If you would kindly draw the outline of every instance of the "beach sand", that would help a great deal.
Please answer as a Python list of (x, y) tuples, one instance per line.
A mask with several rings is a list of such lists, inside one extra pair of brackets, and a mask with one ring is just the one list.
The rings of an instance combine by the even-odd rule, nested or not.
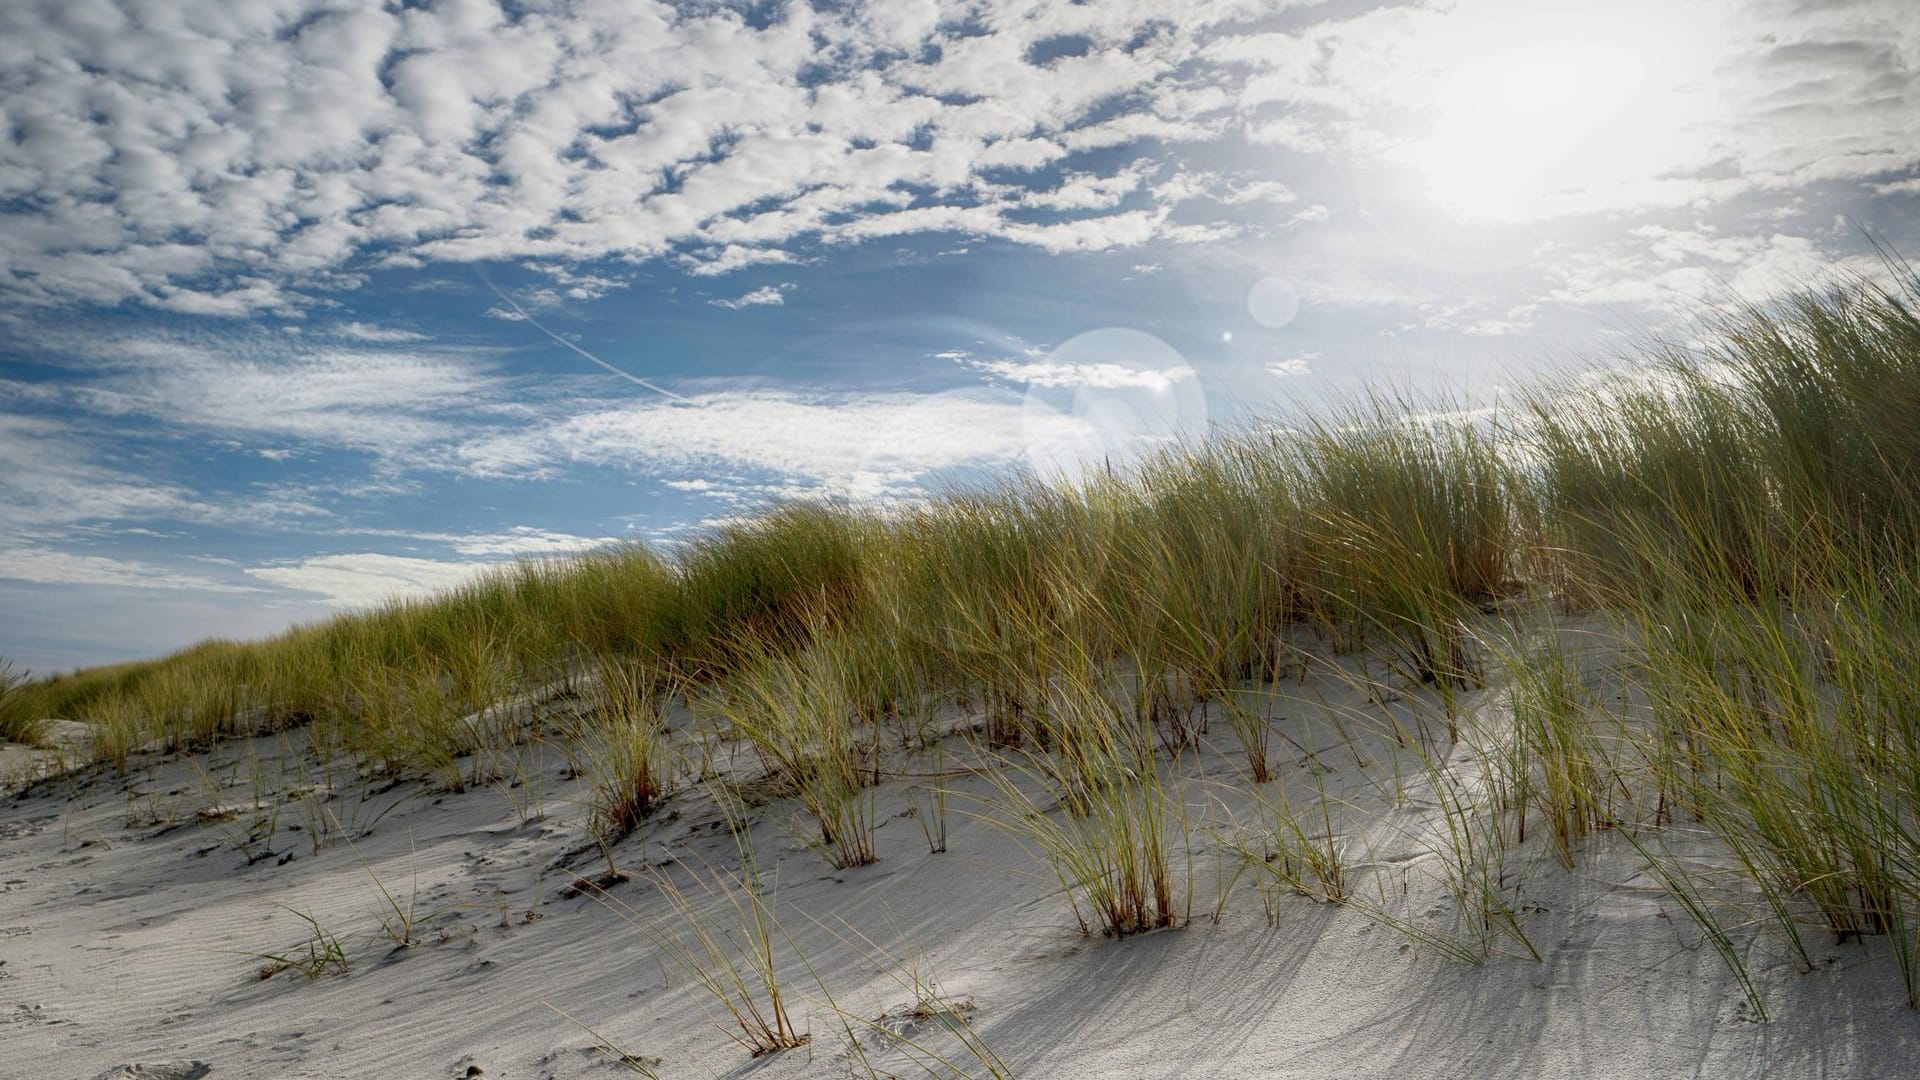
[[(1908, 1009), (1884, 940), (1840, 943), (1810, 927), (1811, 972), (1779, 942), (1730, 910), (1727, 919), (1772, 1020), (1758, 1023), (1738, 981), (1622, 837), (1602, 832), (1581, 844), (1571, 871), (1558, 863), (1542, 829), (1507, 854), (1502, 882), (1540, 959), (1506, 938), (1479, 967), (1447, 958), (1359, 909), (1260, 888), (1225, 840), (1256, 817), (1235, 742), (1218, 721), (1181, 760), (1193, 885), (1189, 926), (1117, 940), (1082, 935), (1051, 867), (1001, 824), (961, 711), (947, 712), (944, 755), (899, 752), (876, 796), (878, 863), (837, 872), (813, 849), (792, 800), (768, 793), (745, 745), (699, 738), (676, 716), (675, 742), (747, 792), (751, 843), (774, 890), (783, 988), (809, 1045), (755, 1058), (727, 1037), (728, 1016), (661, 951), (656, 933), (680, 929), (650, 874), (690, 883), (690, 866), (725, 873), (740, 861), (725, 815), (702, 787), (686, 787), (609, 854), (629, 880), (582, 892), (575, 883), (605, 874), (608, 860), (583, 827), (583, 786), (556, 745), (528, 743), (506, 780), (454, 795), (315, 759), (302, 730), (225, 743), (209, 753), (143, 755), (127, 779), (94, 768), (44, 780), (0, 807), (0, 1077), (574, 1077), (621, 1075), (615, 1045), (664, 1077), (831, 1077), (927, 1074), (847, 1015), (886, 1021), (980, 1077), (990, 1075), (935, 1021), (911, 1019), (917, 996), (902, 967), (931, 975), (993, 1053), (1018, 1077), (1885, 1077), (1911, 1074), (1920, 1060), (1920, 1015)], [(1435, 702), (1331, 657), (1305, 679), (1275, 687), (1277, 780), (1297, 802), (1326, 785), (1358, 897), (1427, 928), (1459, 930), (1440, 868), (1435, 801), (1409, 750), (1336, 719), (1388, 715), (1446, 746)], [(263, 955), (306, 948), (305, 914), (340, 941), (351, 969), (309, 979), (290, 969), (262, 979)], [(932, 784), (949, 787), (947, 852), (929, 853)], [(396, 916), (388, 896), (413, 918), (415, 945), (400, 947), (380, 930)], [(1463, 695), (1459, 708), (1469, 728), (1500, 700), (1489, 689)], [(847, 1046), (848, 1029), (863, 1033), (864, 1059)]]

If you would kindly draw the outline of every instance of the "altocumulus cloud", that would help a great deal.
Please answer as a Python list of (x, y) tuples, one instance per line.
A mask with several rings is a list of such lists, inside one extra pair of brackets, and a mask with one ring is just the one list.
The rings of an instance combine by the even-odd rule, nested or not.
[[(754, 19), (722, 6), (600, 1), (506, 6), (483, 0), (400, 7), (375, 0), (125, 0), (17, 0), (0, 8), (0, 83), (9, 142), (0, 169), (0, 297), (20, 305), (128, 301), (184, 312), (229, 316), (310, 306), (314, 291), (356, 285), (371, 268), (438, 261), (672, 258), (696, 273), (794, 261), (790, 246), (956, 230), (1062, 252), (1220, 238), (1236, 231), (1209, 208), (1294, 199), (1284, 183), (1144, 165), (1096, 168), (1083, 155), (1154, 139), (1162, 145), (1236, 140), (1331, 157), (1391, 156), (1425, 101), (1448, 84), (1461, 35), (1504, 26), (1529, 6), (1479, 0), (1275, 22), (1276, 4), (1251, 0), (1072, 4), (895, 0), (823, 9), (792, 2)], [(1713, 139), (1642, 139), (1658, 150), (1585, 206), (1611, 207), (1628, 198), (1688, 206), (1830, 178), (1894, 184), (1920, 159), (1920, 110), (1910, 96), (1920, 34), (1903, 0), (1819, 8), (1781, 3), (1692, 5), (1727, 23), (1711, 37), (1717, 58)], [(554, 297), (597, 295), (618, 282), (555, 277)]]

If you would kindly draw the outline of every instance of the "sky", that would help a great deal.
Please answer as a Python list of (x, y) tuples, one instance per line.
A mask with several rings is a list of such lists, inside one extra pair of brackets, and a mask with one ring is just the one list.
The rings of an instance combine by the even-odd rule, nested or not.
[(701, 530), (781, 499), (910, 500), (1005, 468), (1063, 475), (1217, 429), (1332, 409), (1372, 388), (1447, 407), (1489, 407), (1532, 378), (1624, 363), (1649, 334), (1687, 338), (1709, 307), (1848, 276), (1885, 277), (1873, 245), (1920, 252), (1920, 14), (1909, 0), (1325, 2), (650, 2), (646, 0), (11, 0), (0, 7), (0, 655), (40, 673), (155, 654), (209, 636), (244, 638), (457, 581), (490, 564), (639, 539), (668, 552)]

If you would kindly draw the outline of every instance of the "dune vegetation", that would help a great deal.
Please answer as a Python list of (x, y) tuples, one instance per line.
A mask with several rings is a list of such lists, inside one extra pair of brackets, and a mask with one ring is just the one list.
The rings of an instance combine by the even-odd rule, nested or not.
[(38, 701), (26, 692), (27, 677), (22, 673), (16, 673), (9, 662), (0, 659), (0, 740), (31, 744), (39, 742), (45, 737), (45, 721)]
[[(1236, 841), (1264, 885), (1365, 909), (1434, 951), (1476, 964), (1497, 947), (1534, 951), (1498, 868), (1508, 848), (1541, 843), (1570, 868), (1596, 832), (1623, 835), (1737, 973), (1742, 962), (1700, 881), (1729, 873), (1792, 948), (1817, 931), (1886, 942), (1911, 1005), (1920, 1005), (1920, 576), (1920, 282), (1900, 294), (1860, 285), (1721, 314), (1703, 345), (1654, 347), (1631, 369), (1541, 383), (1500, 413), (1436, 409), (1385, 397), (1282, 428), (1252, 428), (1166, 449), (1132, 467), (1059, 483), (1024, 476), (947, 492), (908, 506), (785, 504), (664, 553), (636, 545), (508, 566), (431, 599), (397, 601), (253, 643), (211, 641), (163, 658), (0, 688), (4, 735), (27, 741), (45, 716), (87, 721), (98, 768), (124, 770), (141, 755), (296, 727), (371, 771), (418, 776), (449, 792), (488, 782), (514, 743), (553, 735), (539, 710), (516, 705), (560, 692), (595, 702), (562, 733), (592, 784), (595, 832), (611, 843), (711, 769), (670, 753), (660, 735), (669, 711), (681, 710), (752, 750), (776, 794), (797, 800), (825, 862), (842, 869), (874, 861), (875, 787), (887, 778), (890, 747), (936, 748), (942, 711), (965, 713), (977, 752), (1001, 767), (980, 811), (1027, 840), (1053, 868), (1085, 932), (1119, 937), (1192, 919), (1191, 800), (1185, 750), (1210, 729), (1231, 738), (1241, 786), (1263, 809)], [(1393, 681), (1440, 702), (1440, 728), (1387, 732), (1414, 753), (1437, 811), (1436, 854), (1470, 932), (1439, 939), (1362, 888), (1333, 821), (1356, 808), (1272, 782), (1286, 728), (1271, 715), (1269, 690), (1300, 675), (1318, 653), (1379, 656)], [(766, 1024), (743, 1024), (755, 1049), (797, 1043), (776, 998)], [(695, 970), (712, 970), (709, 938), (677, 952)], [(1665, 832), (1681, 822), (1713, 844), (1669, 845)], [(775, 934), (757, 901), (744, 906), (760, 942)]]

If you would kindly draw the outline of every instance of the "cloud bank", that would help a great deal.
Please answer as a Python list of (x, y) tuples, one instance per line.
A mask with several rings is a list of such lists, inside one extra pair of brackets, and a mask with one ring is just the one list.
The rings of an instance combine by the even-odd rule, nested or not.
[[(1474, 105), (1459, 57), (1502, 34), (1580, 41), (1610, 32), (1714, 50), (1713, 79), (1663, 91), (1677, 106), (1636, 119), (1635, 155), (1610, 155), (1591, 189), (1553, 192), (1559, 210), (1706, 203), (1807, 182), (1854, 179), (1896, 193), (1920, 158), (1920, 23), (1900, 0), (1812, 8), (1790, 3), (1655, 5), (1633, 13), (1598, 4), (1578, 18), (1507, 0), (1381, 9), (1309, 21), (1277, 3), (1213, 0), (1182, 4), (892, 0), (828, 10), (797, 2), (770, 8), (583, 0), (525, 5), (459, 0), (403, 8), (373, 0), (21, 0), (0, 10), (0, 298), (21, 305), (128, 302), (210, 316), (297, 310), (379, 266), (505, 259), (550, 261), (669, 258), (699, 274), (795, 261), (791, 248), (953, 230), (1064, 252), (1223, 238), (1238, 227), (1215, 216), (1224, 207), (1295, 200), (1287, 178), (1193, 169), (1142, 159), (1116, 167), (1098, 156), (1115, 148), (1226, 143), (1335, 158), (1421, 161), (1445, 174), (1418, 139), (1446, 129), (1445, 102)], [(618, 281), (555, 278), (554, 297), (599, 295)], [(1588, 96), (1627, 92), (1599, 82)]]

